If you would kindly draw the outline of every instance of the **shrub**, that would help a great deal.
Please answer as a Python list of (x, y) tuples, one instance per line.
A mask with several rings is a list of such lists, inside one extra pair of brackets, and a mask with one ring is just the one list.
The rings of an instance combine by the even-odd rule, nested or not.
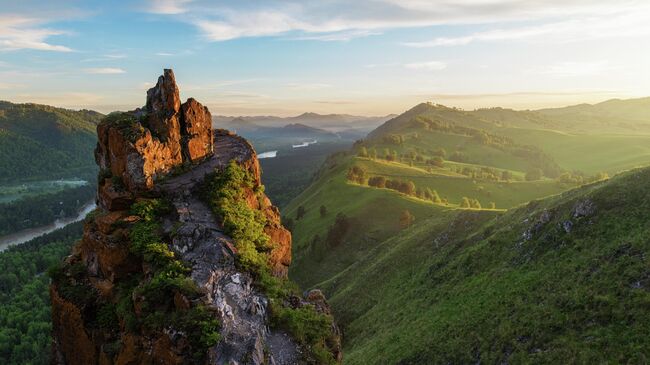
[(348, 171), (347, 178), (348, 180), (362, 185), (366, 183), (367, 175), (366, 171), (362, 168), (356, 165), (351, 167)]
[(373, 176), (375, 177), (370, 177), (368, 181), (368, 185), (371, 186), (379, 188), (385, 188), (386, 186), (386, 178), (382, 176)]

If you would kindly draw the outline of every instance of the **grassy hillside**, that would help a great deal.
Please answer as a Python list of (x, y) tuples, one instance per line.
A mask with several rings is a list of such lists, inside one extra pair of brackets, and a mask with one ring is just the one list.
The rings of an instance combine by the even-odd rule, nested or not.
[(564, 123), (539, 112), (491, 111), (480, 115), (438, 105), (421, 104), (381, 126), (349, 152), (330, 156), (310, 186), (283, 210), (294, 236), (294, 261), (289, 275), (304, 287), (323, 287), (345, 333), (345, 363), (353, 364), (518, 363), (599, 363), (644, 362), (648, 355), (647, 331), (650, 283), (650, 270), (644, 258), (650, 246), (641, 238), (648, 234), (647, 189), (635, 185), (649, 186), (650, 170), (636, 170), (608, 180), (606, 175), (650, 163), (648, 136), (606, 133), (582, 134), (557, 129)]
[(61, 178), (84, 175), (90, 169), (94, 170), (94, 162), (93, 151), (96, 141), (95, 127), (102, 115), (91, 111), (75, 111), (35, 104), (14, 104), (7, 102), (0, 102), (0, 172), (0, 182), (8, 182), (21, 180)]
[(562, 123), (568, 129), (579, 132), (586, 133), (625, 133), (623, 134), (642, 133), (646, 134), (650, 133), (650, 97), (645, 98), (631, 99), (624, 100), (618, 99), (614, 99), (595, 104), (582, 104), (560, 108), (542, 109), (537, 112)]
[(650, 245), (646, 238), (650, 232), (650, 170), (645, 169), (587, 186), (556, 197), (534, 202), (504, 214), (465, 211), (439, 215), (434, 219), (420, 221), (404, 232), (376, 245), (352, 266), (318, 285), (328, 293), (346, 335), (346, 364), (497, 363), (643, 363), (650, 355), (650, 346), (647, 326), (650, 320), (650, 271), (647, 261)]

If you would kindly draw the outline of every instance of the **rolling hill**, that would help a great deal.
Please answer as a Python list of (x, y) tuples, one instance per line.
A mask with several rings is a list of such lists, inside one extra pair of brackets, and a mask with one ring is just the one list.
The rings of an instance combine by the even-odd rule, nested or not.
[(535, 112), (500, 111), (481, 114), (424, 103), (386, 122), (350, 151), (329, 156), (309, 187), (282, 210), (294, 236), (294, 262), (289, 275), (303, 287), (324, 287), (345, 335), (345, 364), (497, 363), (583, 363), (632, 362), (649, 357), (643, 326), (648, 323), (647, 307), (650, 300), (647, 263), (643, 259), (650, 248), (642, 237), (648, 232), (647, 191), (650, 169), (633, 170), (608, 179), (606, 172), (612, 174), (650, 163), (650, 136), (609, 133), (584, 134), (558, 130), (563, 121)]
[(16, 104), (2, 101), (0, 105), (0, 172), (0, 182), (12, 182), (33, 179), (54, 179), (84, 175), (90, 170), (95, 171), (93, 152), (96, 143), (95, 128), (102, 114), (86, 110), (76, 111), (35, 104)]

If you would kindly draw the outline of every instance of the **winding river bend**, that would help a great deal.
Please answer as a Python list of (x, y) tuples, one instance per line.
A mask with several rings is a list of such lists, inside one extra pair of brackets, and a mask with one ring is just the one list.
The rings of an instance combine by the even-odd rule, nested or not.
[(48, 225), (27, 229), (4, 236), (0, 236), (0, 252), (5, 250), (11, 246), (21, 244), (39, 236), (46, 234), (70, 224), (84, 219), (88, 213), (95, 209), (96, 205), (94, 199), (85, 204), (76, 216), (67, 218), (59, 219)]

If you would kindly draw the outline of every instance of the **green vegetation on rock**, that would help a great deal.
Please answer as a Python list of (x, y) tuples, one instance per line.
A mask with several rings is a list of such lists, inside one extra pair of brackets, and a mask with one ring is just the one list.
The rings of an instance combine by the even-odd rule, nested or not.
[(232, 238), (237, 249), (237, 263), (240, 269), (249, 272), (254, 276), (256, 285), (268, 296), (270, 304), (271, 324), (287, 331), (306, 351), (303, 355), (308, 363), (331, 364), (335, 363), (332, 354), (327, 348), (331, 337), (333, 317), (320, 313), (311, 305), (295, 307), (289, 303), (292, 298), (301, 299), (301, 293), (295, 284), (288, 280), (272, 276), (268, 264), (268, 254), (270, 250), (269, 238), (264, 231), (266, 219), (261, 211), (250, 208), (246, 200), (246, 194), (258, 194), (263, 192), (263, 186), (255, 186), (253, 175), (233, 160), (226, 168), (206, 177), (204, 196), (217, 217), (221, 219), (225, 233)]

